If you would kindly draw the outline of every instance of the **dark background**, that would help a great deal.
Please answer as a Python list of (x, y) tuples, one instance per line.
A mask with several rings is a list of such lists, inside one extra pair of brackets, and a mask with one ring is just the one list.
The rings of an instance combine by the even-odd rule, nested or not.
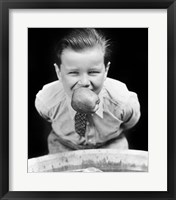
[[(115, 78), (127, 84), (128, 89), (137, 93), (141, 107), (141, 117), (137, 125), (128, 132), (126, 134), (131, 149), (144, 150), (148, 150), (148, 28), (103, 28), (102, 30), (109, 39), (110, 37), (112, 44), (112, 49), (111, 66), (107, 77)], [(54, 47), (56, 43), (70, 29), (62, 28), (29, 28), (28, 31), (28, 158), (30, 158), (44, 155), (48, 153), (47, 144), (47, 138), (51, 128), (50, 123), (46, 122), (37, 112), (34, 105), (35, 97), (37, 93), (44, 85), (57, 79), (53, 65), (55, 56), (54, 53)]]

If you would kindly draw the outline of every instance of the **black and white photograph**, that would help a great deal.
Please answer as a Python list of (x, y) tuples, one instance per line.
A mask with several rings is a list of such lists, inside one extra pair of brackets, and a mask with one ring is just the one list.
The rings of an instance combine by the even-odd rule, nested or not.
[(149, 156), (148, 151), (148, 28), (99, 28), (95, 27), (55, 28), (31, 28), (28, 28), (28, 143), (28, 172), (32, 173), (43, 172), (140, 172), (148, 172), (148, 160)]
[(176, 26), (175, 22), (176, 12), (175, 6), (176, 0), (140, 1), (97, 0), (93, 1), (47, 0), (12, 0), (8, 1), (0, 0), (0, 92), (0, 186), (0, 199), (63, 199), (67, 200), (80, 199), (92, 200), (97, 199), (142, 199), (152, 199), (175, 200), (176, 196), (175, 185), (176, 181), (175, 164), (176, 152), (175, 121), (175, 68)]

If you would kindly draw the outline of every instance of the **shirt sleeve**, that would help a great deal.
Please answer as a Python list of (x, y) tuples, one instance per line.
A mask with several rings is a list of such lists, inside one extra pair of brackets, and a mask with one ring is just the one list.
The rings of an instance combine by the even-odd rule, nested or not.
[(138, 121), (140, 117), (141, 113), (140, 112), (140, 106), (138, 98), (136, 93), (128, 90), (127, 85), (117, 80), (109, 78), (108, 77), (105, 83), (105, 86), (108, 91), (110, 98), (114, 100), (115, 101), (117, 105), (116, 109), (117, 113), (117, 117), (119, 117), (119, 109), (120, 111), (120, 117), (122, 121), (122, 123), (121, 128), (125, 130), (128, 129), (132, 128)]
[(60, 102), (62, 101), (64, 95), (63, 94), (63, 90), (61, 84), (59, 84), (59, 81), (55, 81), (45, 85), (44, 85), (42, 89), (36, 94), (35, 105), (36, 109), (40, 115), (42, 117), (46, 120), (50, 122), (52, 122), (56, 116), (59, 111)]
[(49, 122), (51, 122), (49, 111), (42, 101), (36, 96), (35, 103), (36, 110), (37, 110), (41, 117), (42, 117)]
[(140, 106), (137, 95), (136, 93), (132, 92), (129, 91), (129, 96), (127, 100), (127, 102), (126, 100), (123, 106), (122, 113), (123, 113), (122, 116), (123, 124), (122, 122), (122, 127), (124, 130), (132, 128), (139, 120), (141, 115), (140, 108)]

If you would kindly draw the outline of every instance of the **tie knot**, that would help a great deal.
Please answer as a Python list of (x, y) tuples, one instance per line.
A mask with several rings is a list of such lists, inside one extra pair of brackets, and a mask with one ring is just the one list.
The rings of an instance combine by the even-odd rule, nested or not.
[(86, 126), (87, 119), (87, 115), (86, 114), (77, 112), (75, 116), (75, 131), (81, 136), (85, 136)]

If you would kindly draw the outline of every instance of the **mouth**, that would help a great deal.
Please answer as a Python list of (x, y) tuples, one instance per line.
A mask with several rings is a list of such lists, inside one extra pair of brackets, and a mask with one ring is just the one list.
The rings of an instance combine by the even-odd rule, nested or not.
[(73, 91), (80, 88), (87, 88), (95, 93), (96, 93), (94, 89), (92, 87), (88, 87), (79, 85), (75, 85), (70, 89)]
[(96, 93), (94, 89), (94, 88), (93, 84), (88, 85), (90, 86), (86, 85), (88, 86), (85, 85), (85, 86), (81, 84), (77, 83), (75, 83), (70, 89), (73, 91), (81, 87), (90, 89), (92, 91)]

